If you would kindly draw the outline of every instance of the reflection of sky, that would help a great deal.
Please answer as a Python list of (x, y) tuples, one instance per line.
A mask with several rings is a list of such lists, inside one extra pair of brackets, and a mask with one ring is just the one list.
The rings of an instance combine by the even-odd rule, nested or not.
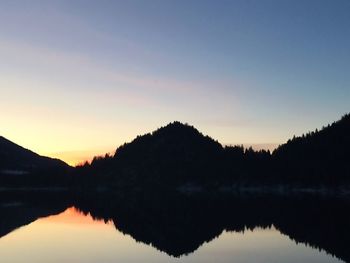
[(215, 239), (203, 245), (195, 252), (180, 258), (169, 257), (164, 253), (142, 243), (138, 243), (128, 235), (124, 235), (116, 230), (112, 222), (105, 224), (101, 221), (93, 221), (90, 216), (84, 216), (71, 208), (59, 215), (40, 219), (11, 233), (0, 239), (0, 252), (1, 258), (4, 262), (19, 263), (30, 263), (73, 262), (77, 263), (114, 262), (216, 262), (254, 263), (288, 262), (317, 262), (322, 263), (341, 262), (322, 252), (309, 248), (302, 244), (296, 244), (274, 229), (258, 229), (243, 233), (225, 232)]
[[(333, 1), (318, 0), (304, 1), (253, 0), (249, 1), (171, 1), (167, 0), (137, 1), (30, 1), (6, 0), (0, 2), (0, 119), (1, 125), (0, 134), (41, 154), (53, 154), (58, 152), (87, 151), (97, 152), (108, 151), (139, 134), (150, 131), (175, 120), (191, 123), (207, 134), (224, 143), (246, 143), (258, 144), (283, 142), (292, 136), (321, 126), (335, 120), (349, 110), (350, 92), (350, 51), (350, 2), (345, 0)], [(65, 157), (69, 162), (78, 157)]]

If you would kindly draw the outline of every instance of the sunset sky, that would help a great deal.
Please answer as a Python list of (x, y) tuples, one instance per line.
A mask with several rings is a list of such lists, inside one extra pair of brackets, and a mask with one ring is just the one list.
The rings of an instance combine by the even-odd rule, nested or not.
[(241, 0), (211, 0), (189, 0), (91, 1), (85, 0), (35, 1), (1, 0), (0, 8), (0, 135), (40, 154), (61, 158), (72, 165), (98, 154), (114, 151), (116, 147), (140, 134), (146, 133), (175, 120), (189, 123), (224, 144), (251, 144), (268, 147), (336, 120), (350, 110), (350, 1), (346, 0)]

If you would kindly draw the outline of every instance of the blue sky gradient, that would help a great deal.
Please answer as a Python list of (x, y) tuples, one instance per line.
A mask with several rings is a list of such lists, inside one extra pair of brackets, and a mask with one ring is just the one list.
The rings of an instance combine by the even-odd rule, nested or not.
[(64, 152), (82, 152), (92, 154), (112, 151), (115, 147), (139, 134), (153, 130), (174, 120), (191, 123), (205, 133), (225, 144), (243, 143), (248, 144), (282, 143), (290, 137), (322, 126), (339, 118), (349, 110), (350, 90), (350, 2), (346, 0), (327, 1), (323, 0), (295, 1), (282, 0), (206, 1), (170, 0), (134, 1), (0, 1), (0, 97), (1, 123), (0, 134), (42, 154), (54, 155)]

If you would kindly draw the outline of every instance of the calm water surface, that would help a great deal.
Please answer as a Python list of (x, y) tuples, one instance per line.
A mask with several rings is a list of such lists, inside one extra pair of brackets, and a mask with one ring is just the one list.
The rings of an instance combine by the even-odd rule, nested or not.
[(242, 232), (230, 232), (224, 231), (217, 238), (205, 243), (192, 253), (176, 258), (158, 250), (152, 246), (136, 241), (130, 236), (118, 231), (118, 224), (111, 221), (95, 220), (88, 214), (84, 215), (72, 207), (59, 214), (38, 219), (3, 236), (0, 240), (0, 249), (1, 261), (8, 263), (73, 262), (77, 263), (88, 262), (190, 262), (221, 262), (252, 263), (257, 262), (261, 263), (282, 262), (343, 262), (322, 251), (310, 247), (301, 243), (297, 244), (286, 236), (281, 233), (273, 227), (265, 229), (259, 228)]

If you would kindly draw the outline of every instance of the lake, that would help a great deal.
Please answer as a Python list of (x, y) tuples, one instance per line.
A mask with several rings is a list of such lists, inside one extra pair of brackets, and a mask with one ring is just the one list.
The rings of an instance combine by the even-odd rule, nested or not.
[[(263, 217), (259, 219), (255, 217), (253, 224), (250, 218), (245, 224), (239, 216), (234, 224), (223, 222), (217, 223), (210, 218), (201, 220), (203, 214), (198, 215), (196, 208), (192, 207), (194, 214), (189, 213), (187, 208), (182, 209), (186, 214), (178, 215), (179, 210), (172, 206), (171, 210), (177, 211), (177, 215), (169, 213), (172, 219), (168, 218), (169, 214), (160, 215), (168, 210), (157, 211), (154, 206), (147, 207), (147, 211), (152, 210), (150, 213), (134, 214), (133, 205), (129, 204), (127, 210), (113, 209), (113, 213), (93, 204), (87, 212), (85, 202), (80, 201), (80, 207), (69, 206), (67, 203), (56, 205), (54, 209), (48, 206), (42, 206), (39, 201), (27, 203), (16, 201), (1, 203), (2, 217), (0, 227), (0, 253), (2, 261), (8, 263), (73, 262), (77, 263), (88, 262), (228, 262), (242, 263), (247, 262), (345, 262), (330, 254), (338, 253), (340, 257), (348, 256), (335, 244), (329, 244), (333, 240), (326, 228), (323, 234), (328, 241), (322, 250), (322, 242), (310, 237), (308, 242), (298, 242), (306, 237), (299, 235), (299, 230), (295, 230), (300, 223), (299, 219), (294, 219), (297, 223), (290, 227), (276, 220), (276, 226), (272, 223), (265, 223)], [(312, 235), (315, 231), (311, 229), (305, 236)], [(232, 218), (228, 216), (228, 221), (232, 222)], [(131, 213), (125, 217), (124, 212)], [(275, 221), (271, 217), (267, 220)], [(153, 218), (154, 212), (158, 215)], [(247, 206), (252, 206), (248, 201)], [(328, 222), (333, 220), (328, 218)]]

